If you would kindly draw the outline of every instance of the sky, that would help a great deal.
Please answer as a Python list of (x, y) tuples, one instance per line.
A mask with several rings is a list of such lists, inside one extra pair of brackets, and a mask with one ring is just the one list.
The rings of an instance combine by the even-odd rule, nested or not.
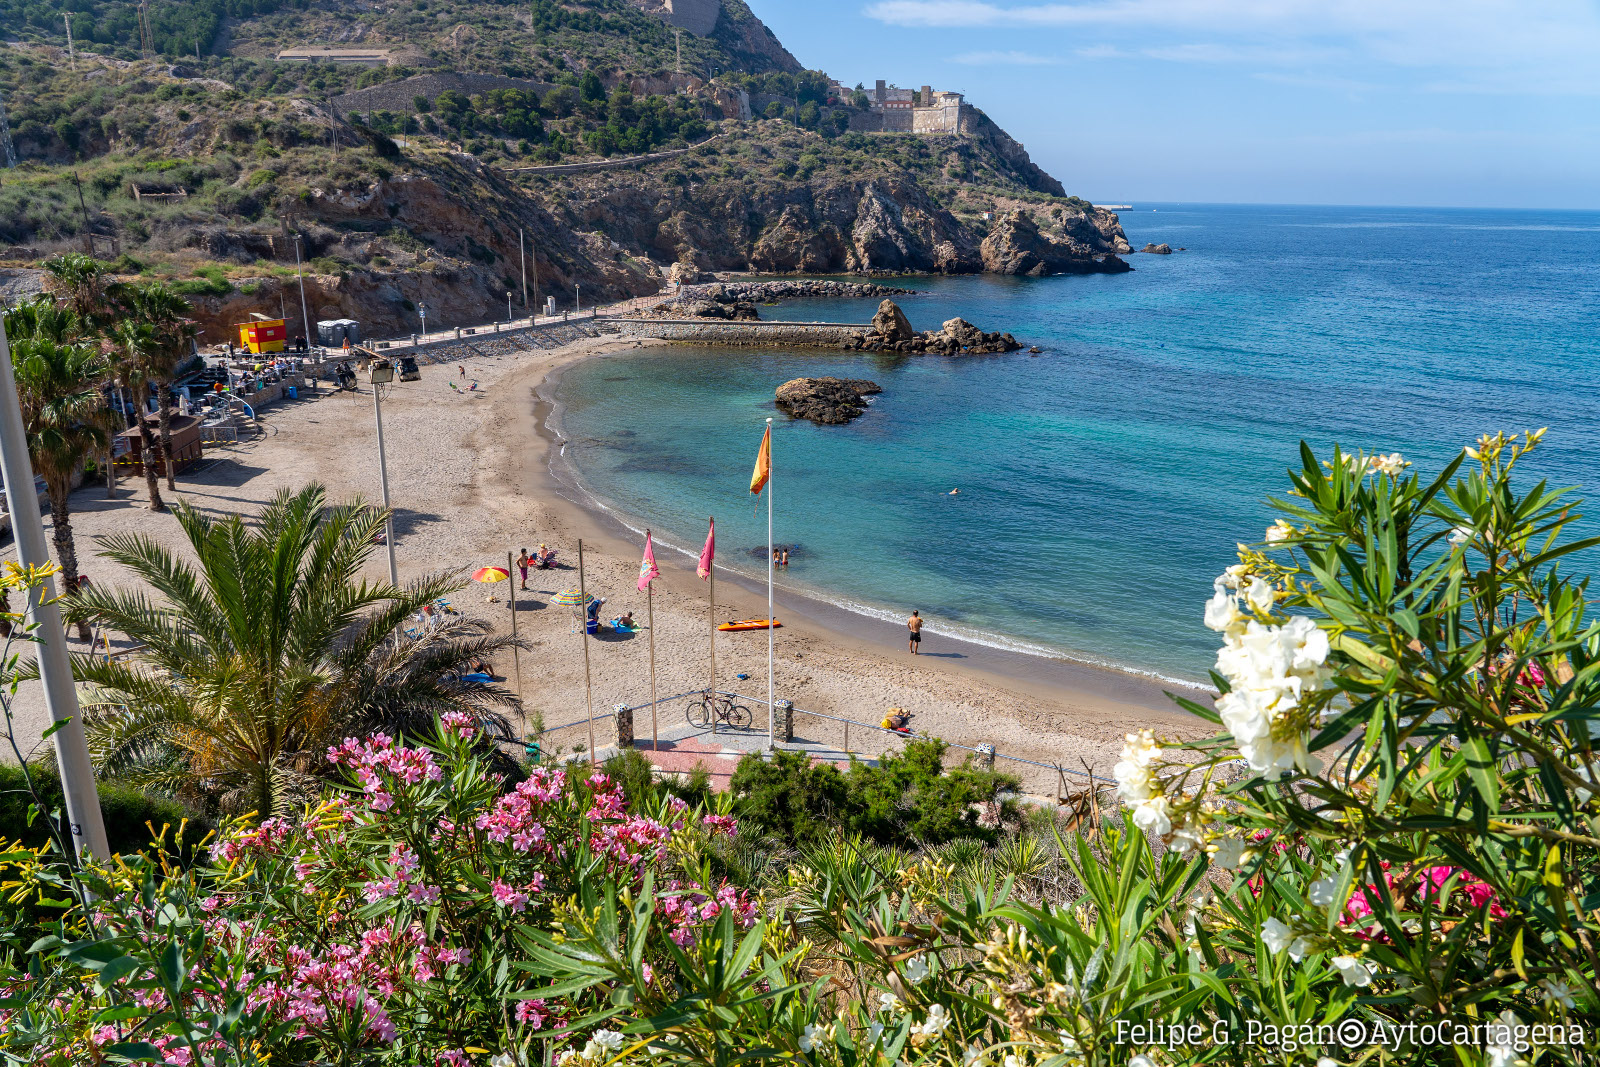
[(963, 90), (1072, 193), (1103, 203), (1162, 201), (1600, 209), (1600, 0), (904, 0), (746, 0), (801, 62), (851, 84), (874, 82)]

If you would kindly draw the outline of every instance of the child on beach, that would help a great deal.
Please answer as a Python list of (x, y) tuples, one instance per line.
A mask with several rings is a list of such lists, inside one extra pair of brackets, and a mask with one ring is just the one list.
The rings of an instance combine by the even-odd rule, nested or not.
[(526, 592), (527, 586), (528, 570), (531, 562), (531, 558), (526, 548), (522, 548), (516, 562), (520, 573), (521, 585), (521, 590)]

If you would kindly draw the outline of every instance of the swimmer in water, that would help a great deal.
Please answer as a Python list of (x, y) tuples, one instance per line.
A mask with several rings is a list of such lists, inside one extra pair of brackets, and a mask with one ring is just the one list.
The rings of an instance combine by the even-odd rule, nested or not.
[(953, 488), (948, 495), (956, 495), (959, 493), (959, 489)]

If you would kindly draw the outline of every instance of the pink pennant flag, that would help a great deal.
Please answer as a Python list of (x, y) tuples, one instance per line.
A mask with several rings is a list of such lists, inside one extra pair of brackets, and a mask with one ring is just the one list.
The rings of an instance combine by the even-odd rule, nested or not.
[(639, 572), (638, 585), (639, 591), (646, 591), (653, 579), (661, 576), (653, 552), (653, 546), (651, 534), (647, 529), (646, 542)]
[(714, 558), (715, 544), (714, 517), (711, 521), (707, 539), (699, 559), (697, 574), (703, 581), (710, 576)]

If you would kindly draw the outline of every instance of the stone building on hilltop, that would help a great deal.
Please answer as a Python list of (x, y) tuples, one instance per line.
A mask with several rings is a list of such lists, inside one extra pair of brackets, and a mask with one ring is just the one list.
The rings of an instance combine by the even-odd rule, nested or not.
[(884, 133), (911, 133), (929, 135), (970, 133), (977, 121), (978, 114), (975, 108), (965, 102), (962, 93), (950, 91), (936, 91), (926, 84), (917, 92), (888, 85), (880, 78), (869, 96), (869, 111), (851, 115), (850, 129), (855, 132)]

